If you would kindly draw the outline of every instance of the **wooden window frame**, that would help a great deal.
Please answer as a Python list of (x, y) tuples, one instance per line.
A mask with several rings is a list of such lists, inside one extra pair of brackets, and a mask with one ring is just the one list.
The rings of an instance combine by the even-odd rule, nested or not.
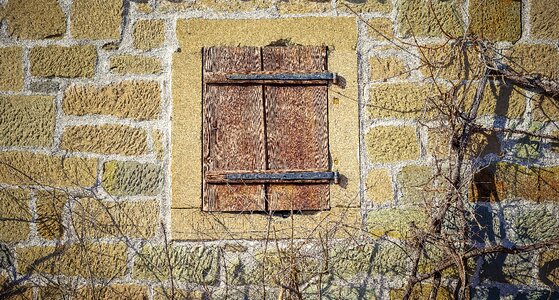
[(329, 209), (330, 184), (337, 183), (338, 173), (331, 170), (328, 131), (328, 85), (336, 79), (335, 74), (328, 71), (328, 47), (293, 45), (257, 47), (210, 47), (202, 49), (203, 63), (203, 128), (202, 132), (203, 190), (202, 211), (281, 213), (285, 211), (316, 211)]
[[(171, 132), (171, 168), (168, 182), (171, 186), (171, 191), (167, 196), (170, 202), (171, 238), (175, 240), (258, 239), (273, 238), (307, 238), (331, 229), (331, 225), (340, 228), (335, 236), (346, 236), (350, 231), (360, 227), (362, 223), (360, 210), (359, 117), (357, 53), (357, 20), (350, 17), (307, 17), (303, 18), (232, 20), (177, 19), (176, 31), (180, 50), (173, 54), (172, 75)], [(201, 79), (202, 48), (213, 46), (265, 46), (279, 40), (290, 40), (293, 44), (308, 45), (323, 45), (332, 50), (328, 59), (329, 68), (336, 71), (341, 79), (339, 85), (330, 85), (328, 92), (328, 109), (330, 149), (332, 166), (343, 175), (339, 185), (332, 185), (330, 192), (330, 211), (325, 211), (298, 213), (291, 218), (263, 214), (208, 212), (201, 211), (202, 196), (201, 143), (202, 86)]]

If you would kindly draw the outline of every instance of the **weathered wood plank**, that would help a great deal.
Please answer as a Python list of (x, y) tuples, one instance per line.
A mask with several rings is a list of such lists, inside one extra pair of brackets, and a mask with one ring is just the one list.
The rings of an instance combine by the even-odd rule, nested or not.
[[(203, 154), (203, 171), (246, 170), (265, 169), (266, 163), (264, 134), (262, 89), (261, 85), (246, 85), (240, 86), (208, 84), (204, 82)], [(264, 186), (260, 184), (250, 185), (243, 184), (233, 185), (218, 185), (210, 184), (204, 180), (204, 194), (203, 209), (211, 211), (248, 211), (265, 209), (265, 193)], [(203, 49), (204, 72), (257, 71), (261, 70), (260, 48), (252, 47), (217, 47)]]
[[(273, 170), (308, 169), (328, 169), (328, 130), (327, 107), (327, 86), (320, 85), (296, 86), (280, 86), (266, 85), (264, 89), (264, 96), (266, 104), (266, 123), (268, 163), (268, 169)], [(262, 49), (264, 71), (279, 71), (322, 72), (326, 70), (326, 47), (266, 47)], [(329, 184), (297, 185), (274, 185), (268, 187), (268, 209), (273, 210), (290, 210), (295, 207), (299, 210), (316, 210), (328, 208), (329, 192)]]

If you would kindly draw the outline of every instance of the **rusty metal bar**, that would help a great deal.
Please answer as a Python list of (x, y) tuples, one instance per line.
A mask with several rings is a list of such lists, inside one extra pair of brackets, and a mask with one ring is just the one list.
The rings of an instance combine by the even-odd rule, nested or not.
[(331, 72), (323, 72), (319, 73), (293, 73), (261, 74), (253, 73), (245, 74), (239, 73), (231, 74), (227, 74), (226, 78), (230, 80), (261, 80), (266, 81), (273, 80), (271, 81), (282, 80), (323, 80), (334, 81), (336, 78), (336, 74)]
[(302, 171), (290, 172), (267, 172), (258, 172), (236, 173), (222, 173), (206, 174), (206, 181), (209, 183), (327, 183), (332, 182), (336, 184), (339, 182), (339, 172), (321, 172), (323, 171), (315, 172)]

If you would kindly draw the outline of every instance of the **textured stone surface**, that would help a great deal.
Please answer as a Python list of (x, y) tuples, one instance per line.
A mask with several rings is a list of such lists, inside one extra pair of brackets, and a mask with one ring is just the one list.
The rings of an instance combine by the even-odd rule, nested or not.
[(158, 160), (162, 160), (164, 157), (164, 143), (165, 145), (164, 137), (163, 133), (159, 130), (153, 130), (152, 134), (153, 144), (153, 148), (155, 153)]
[(463, 2), (459, 0), (438, 0), (432, 1), (432, 5), (429, 5), (427, 0), (411, 0), (409, 1), (398, 1), (397, 8), (397, 22), (399, 22), (399, 34), (404, 37), (421, 36), (443, 36), (443, 31), (453, 36), (457, 36), (463, 33), (462, 8)]
[(385, 235), (396, 238), (410, 238), (411, 234), (410, 229), (410, 225), (413, 223), (416, 227), (423, 228), (427, 227), (427, 217), (424, 211), (416, 208), (389, 208), (385, 209), (381, 209), (367, 212), (367, 221), (368, 232), (375, 238)]
[(113, 195), (146, 195), (151, 196), (159, 194), (163, 180), (163, 173), (160, 166), (153, 164), (145, 164), (134, 162), (127, 162), (111, 161), (104, 164), (103, 186), (107, 192)]
[(47, 147), (52, 145), (55, 125), (55, 110), (53, 97), (47, 96), (0, 96), (0, 146), (39, 146)]
[(78, 45), (66, 47), (54, 45), (48, 46), (37, 46), (32, 48), (30, 52), (30, 65), (31, 75), (42, 77), (92, 77), (95, 73), (95, 68), (97, 57), (97, 53), (95, 47), (90, 45)]
[[(452, 138), (452, 132), (447, 128), (441, 126), (429, 130), (427, 149), (430, 154), (439, 159), (448, 159), (455, 154), (454, 150), (450, 148), (450, 141)], [(491, 153), (499, 155), (502, 155), (501, 146), (501, 142), (495, 133), (487, 134), (483, 133), (478, 133), (472, 134), (469, 145), (466, 152), (470, 158), (477, 157), (482, 157)]]
[(133, 155), (141, 155), (147, 153), (147, 134), (145, 130), (140, 128), (131, 127), (123, 125), (102, 125), (98, 126), (88, 125), (78, 126), (66, 127), (63, 133), (61, 147), (62, 149), (79, 152), (90, 152), (104, 154)]
[[(0, 269), (6, 270), (7, 269), (11, 267), (13, 267), (15, 259), (14, 258), (12, 252), (5, 244), (1, 243), (0, 244)], [(0, 276), (0, 285), (1, 287), (6, 279), (1, 275)]]
[[(226, 266), (227, 282), (232, 285), (245, 285), (249, 284), (254, 285), (264, 282), (270, 285), (275, 285), (278, 283), (286, 285), (291, 284), (295, 280), (300, 285), (310, 281), (314, 277), (325, 270), (326, 266), (319, 258), (322, 253), (316, 255), (308, 253), (303, 253), (297, 250), (291, 251), (282, 249), (278, 251), (275, 250), (266, 252), (258, 251), (251, 257), (244, 257), (238, 256), (231, 259), (226, 259)], [(292, 277), (295, 272), (297, 275), (296, 279)]]
[(370, 129), (365, 138), (369, 160), (374, 163), (383, 163), (410, 160), (419, 158), (419, 144), (416, 135), (415, 128), (410, 126), (379, 126)]
[(3, 183), (17, 185), (41, 185), (59, 187), (85, 187), (92, 186), (95, 181), (97, 172), (97, 160), (74, 157), (63, 158), (55, 156), (12, 151), (0, 153), (0, 182)]
[(0, 48), (0, 74), (3, 74), (0, 77), (0, 91), (20, 91), (23, 87), (23, 66), (22, 47), (6, 47), (4, 48)]
[(508, 199), (515, 199), (519, 198), (537, 202), (548, 201), (559, 202), (559, 197), (557, 190), (559, 183), (559, 167), (539, 168), (529, 168), (518, 165), (504, 163), (500, 163), (495, 166), (490, 166), (483, 170), (479, 175), (473, 192), (472, 197), (478, 201), (500, 201)]
[(352, 284), (344, 283), (339, 285), (335, 285), (330, 283), (325, 283), (319, 292), (317, 285), (308, 286), (303, 292), (303, 299), (313, 299), (336, 300), (340, 299), (353, 300), (358, 300), (365, 299), (374, 300), (378, 299), (375, 294), (375, 286), (365, 286), (362, 284)]
[(140, 300), (149, 299), (149, 293), (148, 286), (144, 286), (135, 284), (111, 284), (107, 285), (92, 286), (88, 285), (84, 288), (80, 288), (72, 299), (84, 300), (91, 299), (98, 299), (102, 300), (117, 299)]
[(59, 83), (46, 79), (48, 80), (44, 80), (32, 81), (30, 84), (29, 88), (32, 92), (36, 93), (45, 94), (52, 94), (58, 92), (60, 86)]
[(393, 193), (392, 181), (388, 170), (384, 169), (376, 169), (374, 170), (370, 170), (367, 175), (366, 188), (368, 198), (375, 204), (380, 204), (392, 201), (394, 196)]
[(523, 243), (527, 244), (531, 243), (544, 241), (550, 239), (559, 238), (559, 218), (556, 212), (550, 210), (545, 207), (531, 206), (522, 207), (517, 211), (506, 211), (504, 219), (510, 222), (511, 230), (514, 234), (514, 236), (509, 236), (510, 240), (517, 243)]
[(559, 250), (546, 250), (541, 253), (538, 262), (538, 274), (539, 272), (541, 282), (549, 286), (556, 285), (554, 286), (559, 286), (559, 267), (556, 265), (559, 261)]
[(337, 7), (338, 11), (353, 12), (361, 13), (380, 12), (386, 13), (390, 12), (392, 8), (392, 1), (380, 0), (341, 0), (337, 2)]
[(398, 175), (399, 186), (402, 192), (402, 196), (401, 200), (405, 203), (416, 203), (420, 204), (429, 203), (436, 199), (438, 195), (443, 195), (445, 191), (444, 187), (440, 186), (440, 180), (443, 178), (438, 178), (433, 172), (432, 168), (428, 166), (421, 166), (409, 165), (404, 167)]
[(422, 66), (419, 69), (426, 78), (441, 78), (453, 80), (475, 79), (473, 75), (479, 73), (481, 65), (478, 55), (475, 49), (459, 43), (447, 43), (445, 44), (431, 44), (425, 45), (420, 54), (421, 62)]
[(118, 56), (114, 56), (110, 58), (110, 67), (111, 72), (117, 74), (121, 75), (130, 74), (156, 74), (161, 72), (162, 68), (161, 62), (158, 58), (145, 56), (133, 55), (120, 55)]
[(470, 26), (469, 31), (483, 38), (496, 41), (508, 41), (513, 42), (518, 40), (521, 36), (522, 27), (521, 18), (521, 11), (522, 3), (518, 1), (486, 0), (471, 0), (469, 4)]
[(559, 0), (549, 0), (547, 1), (531, 1), (530, 13), (531, 31), (532, 36), (538, 39), (548, 39), (555, 40), (559, 39), (559, 29), (556, 22), (559, 18)]
[(154, 200), (135, 202), (120, 201), (116, 202), (90, 198), (82, 198), (75, 205), (72, 218), (76, 231), (88, 238), (117, 237), (125, 236), (133, 238), (139, 238), (148, 239), (153, 237), (159, 227), (159, 203)]
[(136, 259), (134, 265), (132, 274), (135, 279), (154, 279), (161, 280), (169, 279), (170, 275), (170, 267), (173, 271), (172, 275), (174, 279), (180, 281), (193, 283), (212, 284), (216, 281), (219, 268), (219, 252), (218, 248), (211, 246), (197, 246), (193, 247), (185, 246), (173, 246), (169, 247), (167, 253), (164, 247), (147, 245), (141, 249), (140, 254), (144, 259)]
[(534, 253), (524, 253), (518, 255), (514, 254), (496, 253), (496, 254), (484, 257), (479, 276), (482, 281), (486, 281), (489, 280), (495, 282), (499, 282), (518, 285), (529, 283), (535, 278), (534, 273), (534, 262), (532, 260)]
[(425, 118), (431, 116), (431, 104), (427, 97), (433, 93), (433, 87), (425, 84), (406, 83), (396, 84), (384, 84), (374, 85), (370, 91), (370, 99), (367, 108), (371, 118), (389, 118), (410, 119)]
[(545, 122), (553, 121), (554, 122), (559, 122), (559, 107), (556, 102), (556, 101), (551, 98), (540, 95), (536, 95), (532, 97), (531, 106), (532, 104), (532, 115), (534, 121)]
[(30, 207), (30, 199), (28, 191), (17, 189), (0, 189), (0, 227), (3, 228), (0, 232), (0, 241), (14, 242), (15, 241), (26, 240), (30, 231), (30, 224), (32, 217)]
[(121, 243), (116, 244), (94, 243), (87, 243), (83, 244), (71, 244), (57, 248), (49, 246), (35, 246), (18, 248), (16, 251), (18, 260), (18, 272), (24, 272), (29, 268), (37, 272), (49, 274), (73, 276), (80, 276), (93, 279), (99, 278), (116, 279), (125, 275), (127, 264), (127, 246)]
[(273, 4), (272, 0), (201, 0), (193, 2), (189, 1), (183, 1), (163, 0), (158, 7), (161, 11), (183, 11), (192, 9), (222, 11), (227, 12), (240, 11), (250, 11), (270, 8)]
[(134, 23), (133, 35), (134, 39), (134, 45), (137, 49), (148, 50), (154, 49), (163, 46), (165, 39), (164, 33), (165, 25), (164, 20), (139, 20)]
[(152, 81), (125, 81), (100, 87), (87, 85), (74, 85), (69, 87), (65, 92), (63, 104), (63, 109), (66, 114), (76, 115), (99, 114), (111, 115), (122, 118), (131, 118), (140, 120), (153, 119), (159, 117), (161, 109), (160, 105), (161, 99), (159, 83)]
[[(410, 299), (429, 299), (430, 293), (433, 287), (431, 284), (427, 284), (423, 283), (424, 284), (417, 284), (412, 291)], [(454, 299), (452, 287), (448, 288), (443, 286), (441, 286), (436, 297), (436, 300), (450, 300)], [(389, 300), (395, 300), (402, 299), (404, 295), (404, 289), (394, 289), (389, 292)]]
[(121, 25), (123, 18), (123, 0), (76, 0), (72, 2), (70, 22), (70, 32), (73, 37), (79, 39), (92, 39), (101, 40), (108, 39), (115, 40), (120, 37)]
[(352, 246), (343, 245), (333, 249), (331, 259), (331, 271), (335, 278), (339, 278), (345, 281), (350, 280), (353, 276), (361, 274), (398, 276), (404, 274), (408, 271), (411, 260), (408, 256), (403, 247), (392, 242), (381, 242), (380, 243)]
[[(526, 97), (527, 93), (526, 90), (510, 85), (502, 84), (498, 84), (494, 82), (489, 82), (484, 91), (484, 99), (480, 104), (478, 112), (478, 116), (492, 116), (490, 115), (504, 116), (510, 118), (522, 118), (526, 107)], [(467, 103), (469, 109), (475, 97), (475, 88), (473, 88), (468, 91), (466, 103)]]
[(368, 36), (372, 38), (372, 39), (384, 41), (389, 40), (394, 38), (393, 23), (390, 19), (386, 18), (374, 18), (367, 21), (368, 27)]
[(329, 11), (334, 10), (331, 1), (327, 0), (281, 0), (276, 4), (280, 13), (285, 14), (296, 13), (294, 14), (305, 13), (320, 13)]
[(51, 240), (61, 238), (64, 232), (63, 217), (63, 210), (69, 195), (59, 190), (53, 190), (51, 191), (41, 191), (36, 194), (36, 206), (37, 218), (35, 222), (37, 227), (38, 234), (43, 238)]
[(198, 300), (202, 300), (206, 299), (203, 292), (199, 291), (193, 291), (181, 289), (175, 287), (173, 291), (168, 287), (166, 288), (155, 288), (153, 294), (153, 299), (156, 300), (179, 299)]
[(372, 57), (369, 61), (371, 68), (371, 80), (378, 80), (385, 81), (391, 79), (405, 79), (409, 75), (406, 69), (404, 62), (400, 59), (393, 57), (380, 58), (378, 57)]
[(537, 73), (555, 79), (559, 79), (559, 52), (557, 46), (553, 45), (538, 45), (516, 44), (508, 54), (513, 63), (508, 63), (515, 69), (522, 73)]
[(10, 36), (21, 39), (42, 39), (47, 38), (60, 37), (65, 33), (66, 25), (65, 15), (59, 5), (59, 1), (55, 0), (34, 0), (18, 1), (12, 0), (7, 2), (4, 8), (4, 17), (8, 24), (7, 31)]

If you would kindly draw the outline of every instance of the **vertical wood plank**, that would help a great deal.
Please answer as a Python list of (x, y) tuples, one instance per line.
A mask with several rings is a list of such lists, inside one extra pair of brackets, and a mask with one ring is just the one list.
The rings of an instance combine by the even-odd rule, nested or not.
[[(203, 172), (210, 171), (235, 170), (263, 170), (266, 166), (264, 133), (262, 89), (261, 85), (216, 85), (204, 84), (203, 157)], [(209, 211), (249, 211), (265, 209), (265, 192), (264, 185), (260, 184), (247, 185), (243, 184), (230, 185), (216, 184), (208, 184), (204, 182), (204, 194), (203, 209)], [(222, 72), (233, 71), (237, 72), (261, 70), (260, 49), (255, 47), (215, 47), (203, 49), (204, 72)]]
[[(266, 85), (264, 89), (264, 96), (266, 104), (266, 123), (268, 163), (268, 168), (272, 170), (307, 169), (328, 169), (328, 130), (327, 107), (327, 85), (293, 86), (282, 86)], [(326, 47), (317, 47), (299, 46), (297, 47), (265, 47), (262, 51), (264, 71), (317, 72), (326, 71)], [(329, 184), (290, 185), (284, 184), (271, 184), (268, 189), (269, 210), (318, 210), (328, 208), (329, 194)]]

